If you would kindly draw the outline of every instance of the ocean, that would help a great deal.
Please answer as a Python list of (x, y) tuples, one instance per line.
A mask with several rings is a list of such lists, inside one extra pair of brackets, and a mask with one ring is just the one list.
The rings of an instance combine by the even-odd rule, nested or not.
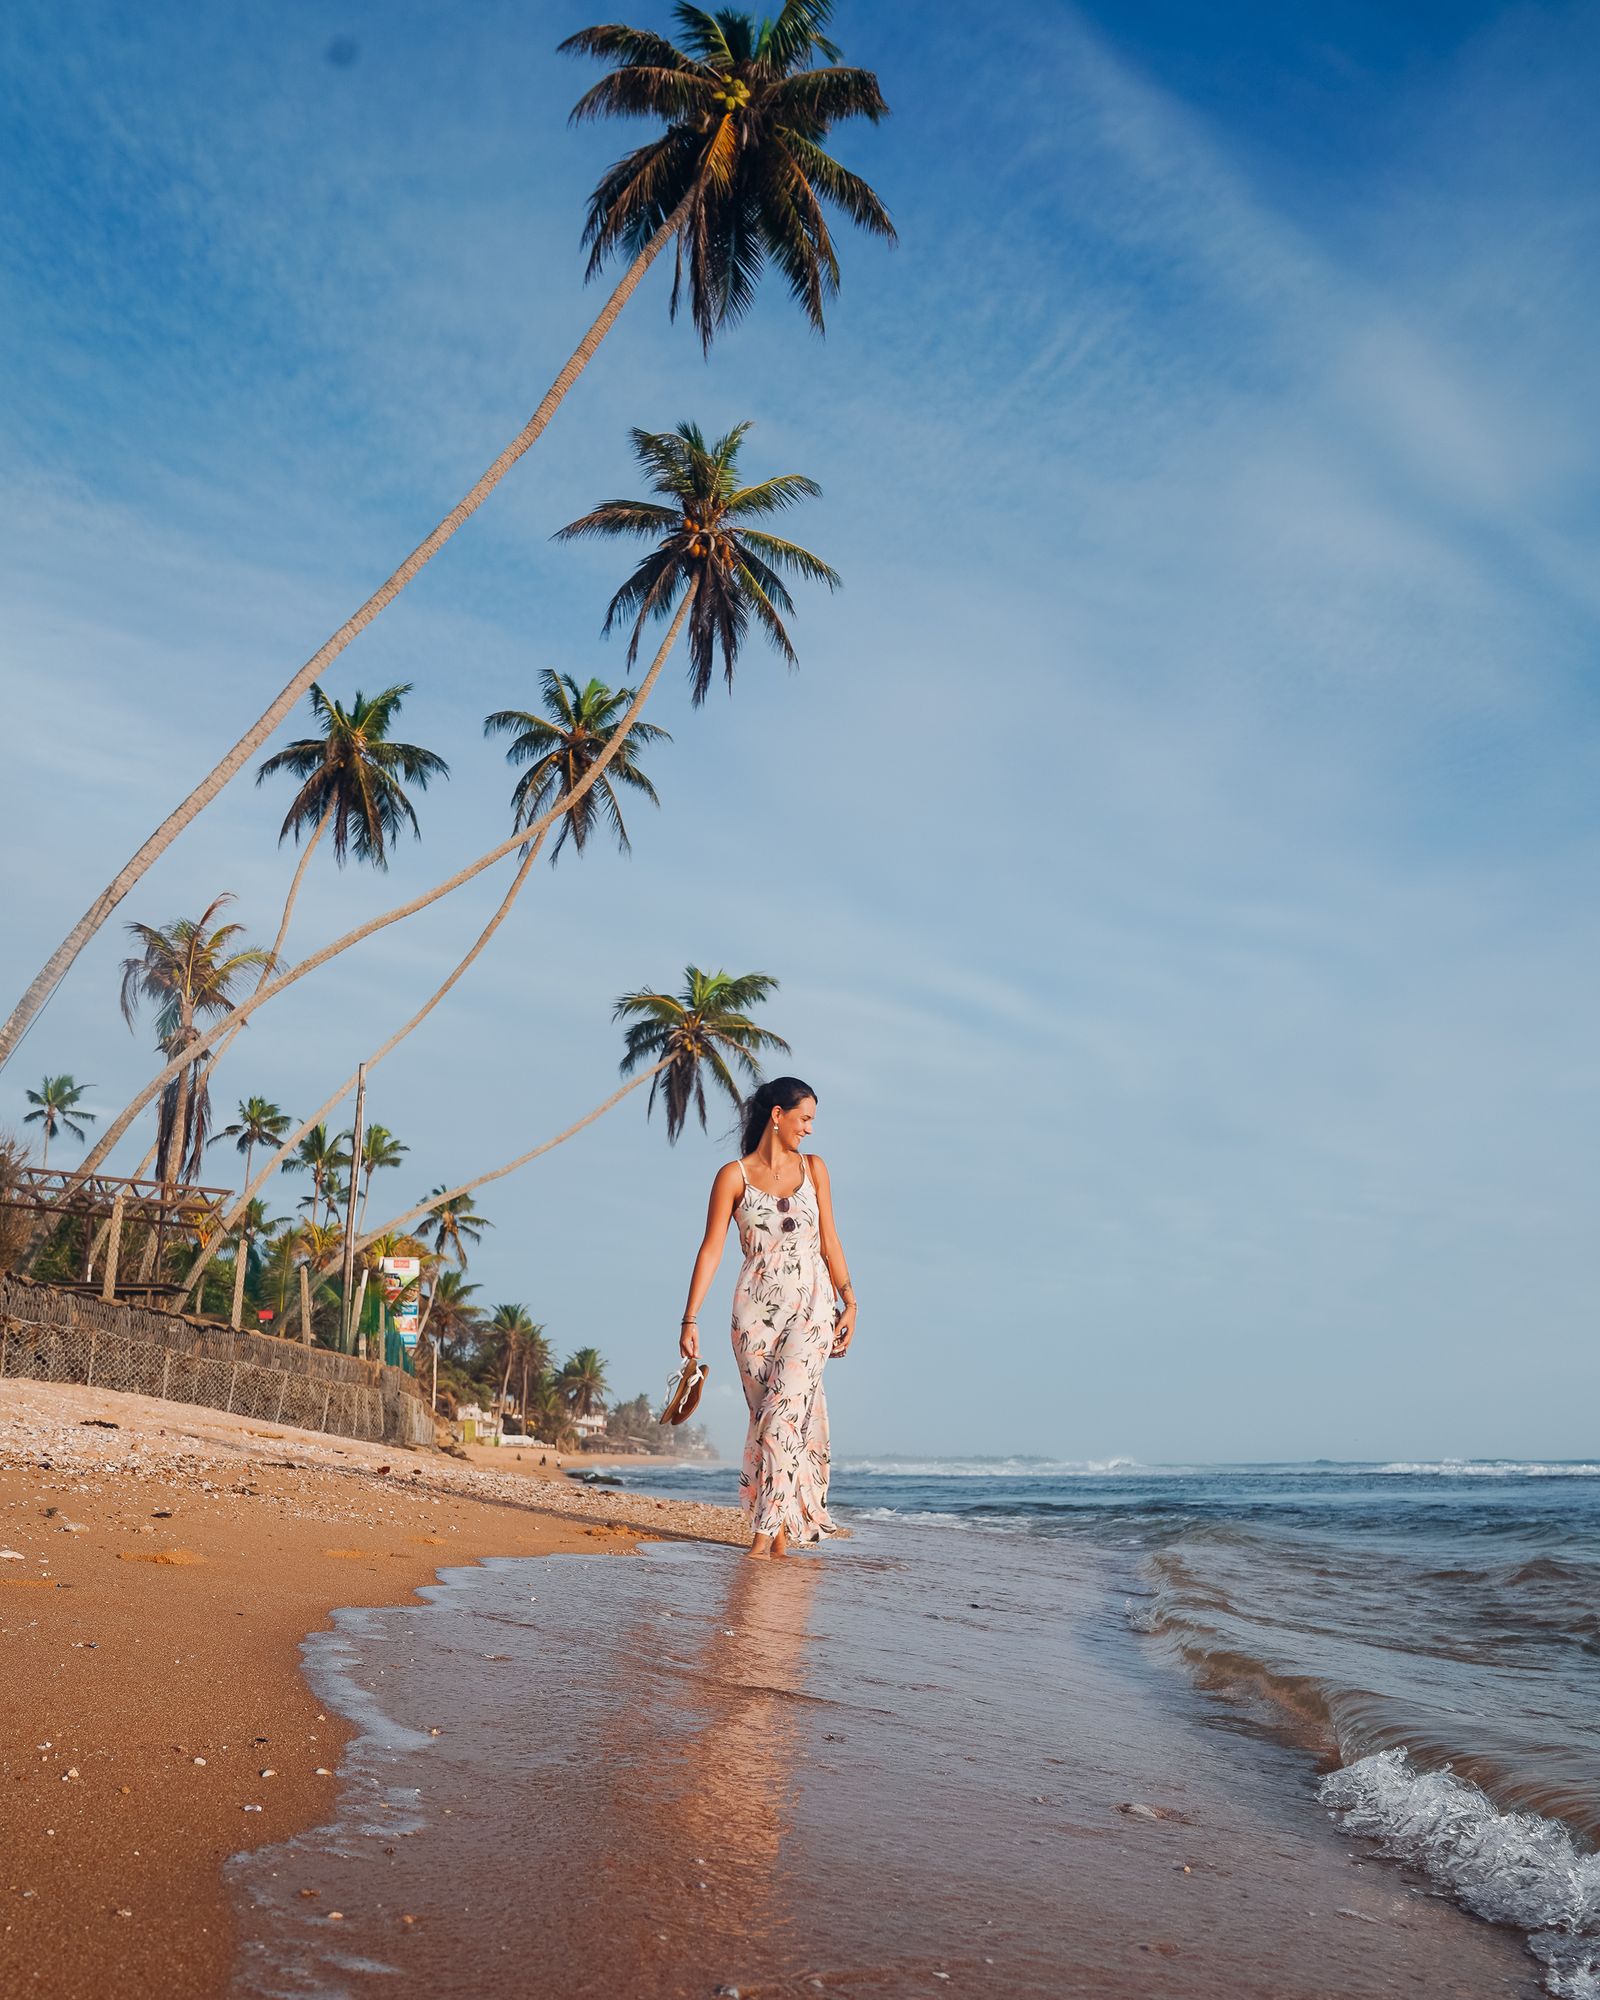
[[(837, 1465), (832, 1501), (851, 1538), (773, 1566), (695, 1545), (656, 1544), (640, 1559), (518, 1558), (447, 1573), (420, 1605), (344, 1613), (306, 1648), (313, 1686), (358, 1722), (333, 1823), (233, 1864), (241, 1918), (240, 1994), (934, 1993), (1247, 1995), (1517, 1994), (1600, 2000), (1600, 1464), (1475, 1463), (1194, 1467), (879, 1458)], [(645, 1465), (622, 1476), (642, 1490), (729, 1501), (731, 1469)]]

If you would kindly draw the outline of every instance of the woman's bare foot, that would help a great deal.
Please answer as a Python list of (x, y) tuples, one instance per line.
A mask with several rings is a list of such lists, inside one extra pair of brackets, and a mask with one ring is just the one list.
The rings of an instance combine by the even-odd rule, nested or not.
[(785, 1557), (788, 1552), (789, 1543), (786, 1529), (780, 1529), (772, 1539), (770, 1550), (770, 1556), (775, 1559)]
[(774, 1537), (766, 1534), (756, 1533), (746, 1554), (746, 1559), (769, 1559), (774, 1553)]

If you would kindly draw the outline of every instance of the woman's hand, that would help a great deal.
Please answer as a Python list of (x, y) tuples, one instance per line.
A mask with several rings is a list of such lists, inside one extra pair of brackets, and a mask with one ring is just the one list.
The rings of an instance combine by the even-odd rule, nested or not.
[(698, 1359), (699, 1352), (697, 1323), (686, 1320), (681, 1326), (679, 1346), (680, 1356), (690, 1360)]
[(834, 1339), (830, 1352), (835, 1358), (848, 1352), (854, 1334), (857, 1309), (855, 1302), (850, 1301), (836, 1319)]

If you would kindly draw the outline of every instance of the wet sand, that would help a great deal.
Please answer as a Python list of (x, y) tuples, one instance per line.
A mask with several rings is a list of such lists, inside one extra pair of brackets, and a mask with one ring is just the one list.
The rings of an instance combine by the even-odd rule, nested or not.
[(6, 1667), (0, 1678), (0, 1894), (0, 1991), (53, 1996), (210, 1996), (228, 1992), (237, 1934), (220, 1867), (230, 1854), (314, 1823), (330, 1811), (350, 1724), (314, 1699), (299, 1670), (301, 1641), (339, 1606), (397, 1603), (447, 1565), (512, 1554), (635, 1549), (647, 1535), (739, 1536), (733, 1512), (578, 1486), (531, 1451), (484, 1450), (477, 1464), (245, 1423), (219, 1412), (73, 1387), (0, 1382), (0, 1550), (0, 1623)]
[(743, 1562), (732, 1511), (576, 1484), (501, 1449), (485, 1466), (251, 1426), (193, 1408), (38, 1385), (0, 1384), (0, 1549), (0, 1619), (6, 1635), (2, 1990), (49, 1996), (385, 1995), (387, 2000), (683, 2000), (713, 1993), (910, 1999), (945, 1992), (1106, 2000), (1372, 2000), (1399, 1992), (1455, 2000), (1534, 2000), (1540, 1981), (1517, 1936), (1483, 1925), (1337, 1834), (1315, 1800), (1313, 1760), (1267, 1740), (1152, 1656), (1102, 1575), (1055, 1546), (864, 1522), (856, 1540), (774, 1566)]
[(1371, 2000), (1402, 1993), (1442, 2000), (1534, 2000), (1538, 1972), (1515, 1935), (1490, 1929), (1341, 1837), (1315, 1800), (1312, 1760), (1240, 1726), (1238, 1717), (1156, 1662), (1092, 1572), (1068, 1569), (1063, 1550), (865, 1523), (853, 1543), (773, 1567), (690, 1544), (653, 1544), (627, 1565), (574, 1557), (449, 1571), (418, 1606), (345, 1612), (306, 1649), (311, 1685), (361, 1722), (329, 1821), (231, 1866), (242, 1923), (237, 2000), (337, 1994), (371, 2000), (683, 2000), (735, 1991), (746, 2000), (914, 2000), (959, 1991), (1016, 2000)]

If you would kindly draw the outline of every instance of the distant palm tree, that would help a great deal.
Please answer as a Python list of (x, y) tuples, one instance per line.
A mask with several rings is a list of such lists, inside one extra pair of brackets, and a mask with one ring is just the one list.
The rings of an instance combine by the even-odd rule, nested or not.
[(320, 1267), (337, 1251), (341, 1233), (334, 1224), (309, 1222), (298, 1225), (292, 1236), (296, 1263), (299, 1268), (299, 1297), (300, 1337), (305, 1344), (311, 1344), (313, 1336), (312, 1310), (317, 1294), (326, 1291), (318, 1275)]
[(529, 1373), (537, 1375), (548, 1367), (549, 1352), (542, 1325), (534, 1321), (521, 1303), (507, 1303), (496, 1307), (489, 1321), (489, 1332), (503, 1363), (498, 1408), (503, 1409), (512, 1370), (520, 1364), (522, 1393), (519, 1399), (519, 1408), (525, 1407)]
[(705, 1074), (737, 1105), (743, 1098), (732, 1067), (753, 1083), (761, 1078), (759, 1056), (766, 1051), (788, 1051), (784, 1038), (757, 1026), (747, 1012), (777, 989), (777, 980), (766, 974), (709, 974), (689, 965), (682, 992), (677, 997), (646, 990), (623, 996), (615, 1003), (614, 1018), (628, 1020), (621, 1073), (631, 1079), (566, 1129), (501, 1165), (454, 1188), (442, 1187), (385, 1226), (407, 1228), (430, 1212), (516, 1170), (577, 1135), (647, 1081), (651, 1083), (650, 1109), (659, 1090), (665, 1095), (669, 1141), (676, 1141), (693, 1107), (704, 1129), (707, 1118)]
[(614, 1007), (614, 1019), (629, 1021), (620, 1073), (629, 1076), (646, 1063), (654, 1069), (647, 1112), (652, 1111), (659, 1091), (665, 1103), (669, 1141), (676, 1143), (692, 1105), (704, 1130), (707, 1123), (705, 1084), (707, 1075), (737, 1109), (746, 1094), (732, 1072), (737, 1067), (749, 1084), (761, 1081), (760, 1053), (789, 1050), (786, 1041), (750, 1020), (747, 1009), (765, 1000), (776, 987), (776, 980), (760, 972), (734, 977), (721, 972), (709, 974), (692, 965), (686, 968), (684, 988), (675, 996), (645, 990), (622, 996)]
[[(434, 1250), (440, 1257), (451, 1256), (463, 1272), (468, 1267), (467, 1245), (476, 1246), (485, 1230), (495, 1226), (478, 1213), (470, 1193), (452, 1196), (443, 1185), (432, 1191), (433, 1208), (430, 1219)], [(405, 1226), (397, 1222), (389, 1227)]]
[(698, 706), (708, 693), (719, 652), (725, 681), (731, 691), (738, 653), (752, 615), (790, 667), (799, 663), (780, 613), (794, 614), (794, 603), (778, 570), (837, 588), (841, 579), (829, 565), (799, 545), (746, 525), (821, 494), (817, 482), (799, 474), (777, 475), (750, 486), (738, 485), (738, 457), (750, 423), (740, 423), (710, 446), (697, 424), (682, 422), (670, 433), (631, 432), (634, 452), (654, 491), (673, 503), (619, 499), (605, 502), (558, 532), (557, 539), (624, 536), (656, 541), (656, 546), (610, 600), (603, 631), (632, 620), (628, 662), (635, 662), (647, 620), (668, 618), (682, 591), (692, 591), (688, 627), (692, 699)]
[(472, 1296), (481, 1288), (475, 1283), (467, 1283), (460, 1269), (437, 1269), (433, 1277), (426, 1306), (419, 1324), (419, 1338), (430, 1337), (443, 1353), (455, 1358), (475, 1338), (482, 1325), (482, 1310), (471, 1303)]
[(560, 48), (618, 64), (574, 108), (573, 122), (604, 117), (643, 117), (664, 121), (665, 132), (611, 166), (592, 194), (585, 234), (592, 278), (615, 250), (634, 258), (668, 226), (678, 233), (678, 268), (670, 307), (675, 314), (686, 269), (692, 318), (707, 349), (718, 329), (748, 311), (765, 261), (775, 262), (813, 327), (823, 331), (823, 301), (838, 291), (838, 266), (822, 203), (826, 202), (872, 233), (892, 240), (895, 233), (885, 208), (868, 184), (833, 161), (821, 145), (833, 125), (858, 117), (877, 123), (888, 111), (871, 72), (839, 66), (839, 49), (824, 35), (832, 0), (788, 0), (775, 19), (681, 4), (674, 9), (684, 48), (655, 34), (619, 25), (595, 26), (569, 37)]
[(528, 421), (457, 505), (292, 677), (256, 721), (115, 875), (42, 967), (0, 1031), (2, 1066), (80, 951), (152, 865), (281, 724), (299, 698), (473, 514), (542, 432), (595, 353), (654, 259), (677, 237), (680, 275), (687, 266), (692, 314), (703, 341), (746, 310), (765, 260), (771, 259), (814, 328), (823, 328), (823, 301), (838, 290), (838, 264), (822, 204), (831, 206), (871, 233), (892, 240), (894, 229), (877, 194), (823, 150), (833, 126), (861, 117), (875, 124), (888, 112), (874, 74), (839, 63), (839, 51), (826, 35), (832, 0), (785, 0), (775, 17), (759, 25), (742, 13), (679, 7), (683, 50), (654, 34), (617, 25), (594, 26), (570, 38), (562, 47), (617, 66), (575, 106), (574, 119), (639, 116), (661, 121), (666, 130), (607, 170), (591, 197), (585, 230), (592, 278), (614, 251), (631, 259), (626, 273)]
[[(270, 954), (258, 949), (236, 947), (244, 927), (235, 923), (212, 927), (218, 912), (234, 898), (227, 894), (215, 898), (197, 920), (179, 919), (164, 928), (133, 922), (127, 928), (143, 949), (122, 962), (121, 1007), (130, 1029), (141, 1001), (155, 1005), (158, 1046), (170, 1063), (193, 1049), (198, 1039), (197, 1023), (209, 1015), (226, 1015), (234, 1005), (236, 985), (250, 973), (271, 965)], [(161, 1094), (157, 1148), (159, 1178), (168, 1184), (198, 1175), (209, 1124), (208, 1058), (202, 1053), (179, 1069)]]
[[(505, 755), (512, 766), (527, 765), (512, 793), (515, 825), (524, 826), (570, 794), (595, 765), (617, 729), (618, 719), (634, 698), (633, 688), (613, 690), (593, 677), (581, 690), (573, 677), (547, 669), (539, 675), (545, 714), (521, 710), (500, 710), (485, 717), (484, 734), (511, 733), (514, 738)], [(659, 806), (656, 790), (636, 764), (635, 746), (671, 739), (664, 729), (641, 722), (635, 723), (605, 771), (564, 817), (549, 856), (553, 866), (569, 835), (580, 856), (598, 815), (608, 820), (624, 853), (631, 848), (613, 783), (625, 784)]]
[(362, 1192), (359, 1225), (364, 1226), (373, 1176), (378, 1170), (398, 1168), (409, 1149), (383, 1125), (375, 1123), (367, 1127), (364, 1134), (359, 1172), (362, 1178)]
[(344, 1149), (348, 1134), (331, 1137), (325, 1124), (317, 1124), (305, 1135), (295, 1153), (283, 1161), (281, 1170), (286, 1173), (309, 1172), (312, 1176), (312, 1190), (309, 1198), (302, 1197), (302, 1206), (309, 1199), (311, 1227), (317, 1226), (320, 1211), (325, 1198), (332, 1211), (339, 1190), (338, 1170), (349, 1164), (349, 1155)]
[(429, 749), (390, 740), (389, 733), (411, 683), (392, 685), (369, 699), (358, 691), (349, 711), (313, 684), (310, 704), (323, 733), (296, 741), (263, 762), (257, 774), (257, 784), (283, 770), (303, 781), (284, 819), (279, 838), (299, 837), (331, 817), (335, 856), (341, 866), (352, 850), (358, 860), (387, 868), (389, 846), (405, 824), (420, 838), (420, 828), (404, 784), (424, 790), (433, 778), (448, 778), (448, 764)]
[(557, 1386), (568, 1406), (577, 1416), (588, 1417), (602, 1401), (608, 1387), (604, 1362), (596, 1349), (586, 1346), (576, 1351), (563, 1366), (557, 1378)]
[(27, 1090), (26, 1099), (37, 1108), (25, 1114), (23, 1123), (38, 1122), (42, 1124), (43, 1147), (41, 1166), (47, 1167), (50, 1141), (63, 1127), (80, 1142), (87, 1136), (80, 1121), (93, 1123), (99, 1114), (78, 1107), (82, 1096), (95, 1085), (78, 1085), (69, 1073), (57, 1076), (44, 1076), (40, 1091)]
[(278, 1105), (258, 1096), (253, 1096), (239, 1103), (235, 1122), (225, 1127), (208, 1142), (213, 1145), (232, 1138), (245, 1161), (243, 1178), (245, 1186), (249, 1185), (253, 1153), (257, 1146), (278, 1144), (292, 1122)]
[(555, 1375), (545, 1369), (531, 1382), (525, 1422), (531, 1424), (537, 1437), (559, 1450), (569, 1450), (578, 1446), (579, 1438)]

